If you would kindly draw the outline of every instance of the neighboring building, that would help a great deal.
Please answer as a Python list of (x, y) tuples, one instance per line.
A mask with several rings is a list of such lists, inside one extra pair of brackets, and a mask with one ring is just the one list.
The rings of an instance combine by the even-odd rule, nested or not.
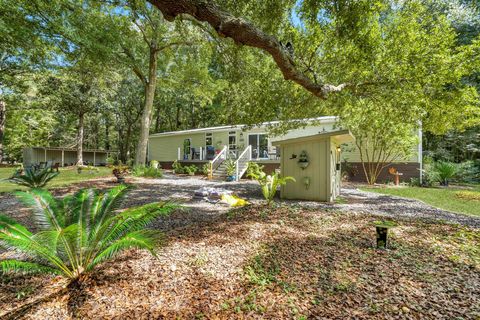
[[(66, 166), (75, 165), (77, 161), (77, 150), (72, 148), (48, 147), (31, 147), (23, 149), (23, 163), (25, 167), (34, 164), (38, 164), (42, 162), (50, 162), (54, 164), (58, 163), (61, 166)], [(116, 151), (96, 150), (91, 150), (85, 149), (83, 152), (83, 160), (85, 164), (94, 165), (96, 166), (105, 165), (110, 154), (116, 154)]]
[[(302, 122), (311, 123), (303, 128), (291, 129), (283, 136), (274, 136), (267, 133), (268, 127), (279, 123), (277, 122), (270, 122), (251, 128), (244, 125), (234, 125), (159, 133), (150, 135), (148, 147), (148, 160), (158, 160), (163, 168), (169, 169), (175, 160), (187, 164), (195, 163), (199, 166), (212, 160), (225, 149), (226, 156), (236, 159), (247, 149), (251, 160), (262, 164), (267, 172), (280, 168), (281, 158), (280, 150), (274, 146), (277, 141), (315, 135), (321, 133), (326, 133), (339, 130), (336, 117), (321, 117), (321, 118), (301, 120)], [(363, 171), (358, 150), (352, 141), (342, 145), (341, 159), (348, 162), (350, 174), (350, 180), (357, 181), (366, 181)], [(419, 177), (421, 158), (419, 145), (413, 151), (410, 158), (392, 164), (403, 174), (402, 179), (407, 182), (411, 177)], [(385, 169), (379, 179), (380, 183), (392, 178)]]

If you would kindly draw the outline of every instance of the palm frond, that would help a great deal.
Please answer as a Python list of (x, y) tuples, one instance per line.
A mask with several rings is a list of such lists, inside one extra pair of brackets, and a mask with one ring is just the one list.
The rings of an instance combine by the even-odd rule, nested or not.
[(62, 273), (57, 269), (42, 265), (37, 263), (17, 260), (13, 259), (6, 260), (0, 261), (0, 270), (4, 273), (15, 273), (34, 274), (45, 273), (58, 274)]
[(49, 192), (39, 189), (33, 189), (27, 192), (17, 192), (16, 195), (23, 203), (32, 209), (33, 216), (37, 224), (41, 229), (46, 230), (53, 228), (59, 231), (64, 224), (64, 213), (59, 210), (58, 211), (57, 202)]
[(127, 234), (123, 237), (117, 240), (100, 252), (87, 267), (87, 270), (91, 270), (95, 266), (100, 263), (104, 261), (112, 258), (120, 252), (126, 249), (131, 248), (144, 249), (148, 250), (155, 255), (155, 249), (161, 245), (163, 239), (163, 235), (157, 231), (153, 230), (139, 230)]
[(105, 219), (108, 218), (108, 214), (112, 213), (116, 209), (117, 209), (126, 193), (128, 191), (129, 187), (125, 185), (120, 185), (109, 190), (109, 192), (104, 195), (100, 208), (97, 213), (93, 219), (93, 224), (97, 227), (102, 224)]
[(112, 227), (108, 233), (104, 235), (105, 241), (112, 241), (122, 236), (127, 232), (139, 230), (145, 227), (160, 216), (166, 216), (176, 209), (180, 207), (178, 204), (167, 202), (158, 202), (144, 205), (144, 206), (128, 209), (122, 212), (112, 219), (116, 222)]

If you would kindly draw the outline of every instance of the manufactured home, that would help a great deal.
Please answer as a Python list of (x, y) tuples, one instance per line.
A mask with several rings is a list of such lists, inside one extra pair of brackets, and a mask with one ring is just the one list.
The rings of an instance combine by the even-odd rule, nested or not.
[[(242, 125), (232, 125), (150, 134), (148, 146), (148, 160), (158, 160), (163, 168), (169, 169), (175, 160), (186, 165), (195, 164), (200, 167), (205, 163), (214, 162), (213, 170), (222, 170), (221, 165), (216, 166), (217, 159), (221, 160), (227, 158), (236, 159), (238, 172), (237, 176), (241, 176), (246, 169), (246, 162), (251, 161), (258, 162), (264, 166), (265, 171), (270, 172), (279, 169), (283, 160), (282, 147), (281, 141), (289, 141), (301, 146), (306, 142), (302, 138), (307, 137), (332, 134), (343, 129), (338, 126), (338, 121), (336, 117), (331, 116), (302, 120), (304, 127), (293, 129), (282, 135), (274, 135), (268, 132), (271, 127), (277, 125), (279, 122), (269, 122), (253, 127)], [(348, 164), (348, 171), (349, 179), (353, 181), (366, 181), (361, 164), (360, 156), (353, 139), (346, 140), (342, 138), (342, 142), (339, 146), (338, 158), (334, 161), (343, 165)], [(402, 174), (402, 180), (407, 181), (413, 177), (419, 177), (421, 162), (421, 138), (419, 144), (408, 159), (404, 159), (392, 164)], [(378, 180), (382, 182), (392, 178), (388, 173), (387, 167)], [(286, 153), (285, 157), (292, 156)]]

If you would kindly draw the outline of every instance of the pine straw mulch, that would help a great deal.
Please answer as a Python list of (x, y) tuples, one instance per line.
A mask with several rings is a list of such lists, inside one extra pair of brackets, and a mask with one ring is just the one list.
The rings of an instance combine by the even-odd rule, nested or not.
[(221, 215), (210, 221), (170, 230), (166, 235), (166, 242), (157, 259), (142, 251), (129, 251), (113, 261), (104, 264), (80, 287), (73, 289), (62, 289), (66, 282), (60, 278), (10, 276), (0, 278), (0, 318), (7, 315), (29, 319), (229, 319), (259, 318), (266, 319), (347, 319), (478, 319), (480, 312), (480, 237), (479, 231), (452, 225), (399, 221), (399, 226), (393, 229), (392, 249), (386, 251), (374, 250), (375, 231), (372, 226), (373, 216), (309, 210), (288, 206), (272, 209), (256, 206), (251, 206)]

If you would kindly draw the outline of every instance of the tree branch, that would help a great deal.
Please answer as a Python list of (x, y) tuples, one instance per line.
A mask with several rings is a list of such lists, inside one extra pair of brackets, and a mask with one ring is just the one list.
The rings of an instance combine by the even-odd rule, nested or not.
[(206, 22), (212, 26), (220, 36), (232, 38), (236, 44), (241, 44), (261, 49), (269, 53), (272, 57), (286, 80), (294, 81), (319, 98), (326, 99), (329, 93), (343, 91), (349, 84), (332, 85), (334, 84), (317, 84), (304, 74), (298, 70), (292, 60), (292, 58), (275, 37), (264, 32), (249, 22), (241, 18), (236, 17), (218, 8), (212, 1), (198, 0), (147, 0), (162, 12), (166, 20), (173, 21), (178, 15), (187, 14), (193, 17), (197, 20)]

